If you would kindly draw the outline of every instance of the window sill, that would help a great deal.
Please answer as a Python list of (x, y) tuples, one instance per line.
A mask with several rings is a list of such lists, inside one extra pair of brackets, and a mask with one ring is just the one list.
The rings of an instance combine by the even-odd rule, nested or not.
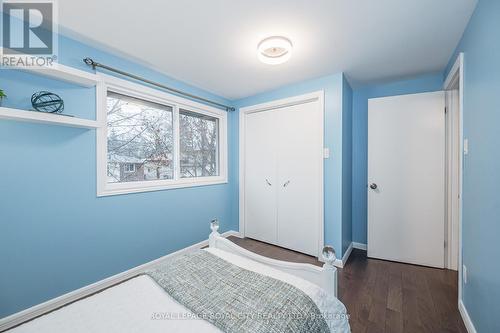
[(207, 178), (203, 180), (199, 179), (187, 179), (170, 183), (164, 184), (151, 184), (143, 185), (139, 187), (126, 187), (122, 185), (129, 185), (127, 184), (115, 184), (109, 185), (103, 189), (98, 189), (97, 193), (97, 197), (101, 197), (108, 196), (128, 194), (148, 192), (157, 191), (177, 189), (195, 187), (215, 185), (223, 184), (227, 184), (228, 180), (223, 177), (215, 177), (213, 178)]

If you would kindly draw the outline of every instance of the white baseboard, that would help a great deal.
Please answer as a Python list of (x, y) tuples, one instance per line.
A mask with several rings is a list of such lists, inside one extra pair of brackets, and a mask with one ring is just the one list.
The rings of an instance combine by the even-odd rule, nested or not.
[(458, 308), (465, 325), (468, 332), (469, 333), (477, 333), (477, 332), (468, 313), (462, 300), (459, 300)]
[(335, 266), (339, 268), (343, 268), (345, 265), (354, 247), (352, 241), (349, 246), (343, 256), (342, 259), (335, 259), (337, 260), (333, 263), (334, 265)]
[(365, 250), (366, 252), (367, 248), (367, 244), (355, 242), (351, 243), (353, 244), (353, 248), (363, 250)]
[(233, 236), (240, 238), (244, 238), (243, 237), (241, 233), (237, 231), (231, 231), (233, 230), (226, 232), (222, 234), (222, 236), (228, 238), (226, 237)]
[[(203, 247), (208, 246), (208, 240), (205, 240), (174, 252), (152, 261), (118, 274), (73, 291), (34, 306), (4, 318), (0, 319), (0, 332), (22, 323), (28, 321), (45, 313), (52, 311), (77, 300), (124, 281), (143, 272), (152, 266), (170, 257), (174, 256)], [(240, 233), (235, 231), (229, 231), (221, 234), (223, 237), (234, 236), (239, 237)]]

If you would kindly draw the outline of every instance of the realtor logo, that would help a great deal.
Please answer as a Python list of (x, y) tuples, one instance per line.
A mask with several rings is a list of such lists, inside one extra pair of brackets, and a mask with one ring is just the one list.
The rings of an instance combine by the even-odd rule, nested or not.
[(55, 3), (52, 1), (31, 1), (5, 0), (2, 4), (2, 46), (1, 61), (2, 67), (29, 67), (34, 66), (41, 67), (52, 66), (56, 59), (57, 41), (57, 25), (55, 11)]

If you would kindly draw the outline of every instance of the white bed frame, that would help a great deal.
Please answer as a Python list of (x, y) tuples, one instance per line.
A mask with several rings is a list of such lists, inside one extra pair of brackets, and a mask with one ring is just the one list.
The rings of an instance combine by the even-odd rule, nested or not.
[(212, 232), (209, 236), (209, 247), (215, 248), (241, 256), (266, 265), (283, 272), (297, 276), (321, 287), (329, 294), (337, 297), (337, 269), (333, 264), (336, 260), (335, 256), (328, 258), (323, 255), (325, 263), (322, 267), (315, 266), (310, 264), (289, 262), (268, 258), (249, 251), (239, 246), (227, 239), (221, 236), (218, 232), (219, 227), (218, 223), (215, 219), (211, 224), (211, 228)]
[[(329, 258), (323, 257), (325, 264), (321, 267), (316, 266), (309, 264), (286, 262), (269, 258), (256, 254), (245, 249), (228, 240), (224, 236), (235, 234), (235, 232), (228, 232), (223, 235), (218, 233), (219, 226), (217, 220), (213, 220), (210, 225), (212, 232), (209, 237), (208, 246), (225, 251), (250, 259), (286, 273), (294, 275), (311, 282), (321, 287), (328, 293), (337, 297), (337, 269), (332, 265), (336, 259), (334, 255)], [(37, 305), (4, 318), (0, 318), (0, 332), (4, 331), (71, 303), (113, 286), (127, 280), (135, 277), (170, 257), (182, 254), (206, 246), (207, 240), (167, 255), (163, 257), (89, 285)]]

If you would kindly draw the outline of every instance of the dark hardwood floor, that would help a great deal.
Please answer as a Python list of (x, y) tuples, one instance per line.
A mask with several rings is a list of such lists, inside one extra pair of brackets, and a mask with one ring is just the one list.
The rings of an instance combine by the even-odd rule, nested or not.
[[(351, 329), (353, 333), (367, 332), (467, 332), (459, 313), (457, 305), (457, 272), (366, 258), (366, 251), (353, 250), (345, 267), (338, 270), (339, 288), (339, 298), (345, 305), (350, 316)], [(309, 263), (319, 266), (323, 265), (313, 257), (247, 238), (242, 239), (232, 236), (228, 238), (235, 243), (253, 252), (272, 258), (289, 261)]]

